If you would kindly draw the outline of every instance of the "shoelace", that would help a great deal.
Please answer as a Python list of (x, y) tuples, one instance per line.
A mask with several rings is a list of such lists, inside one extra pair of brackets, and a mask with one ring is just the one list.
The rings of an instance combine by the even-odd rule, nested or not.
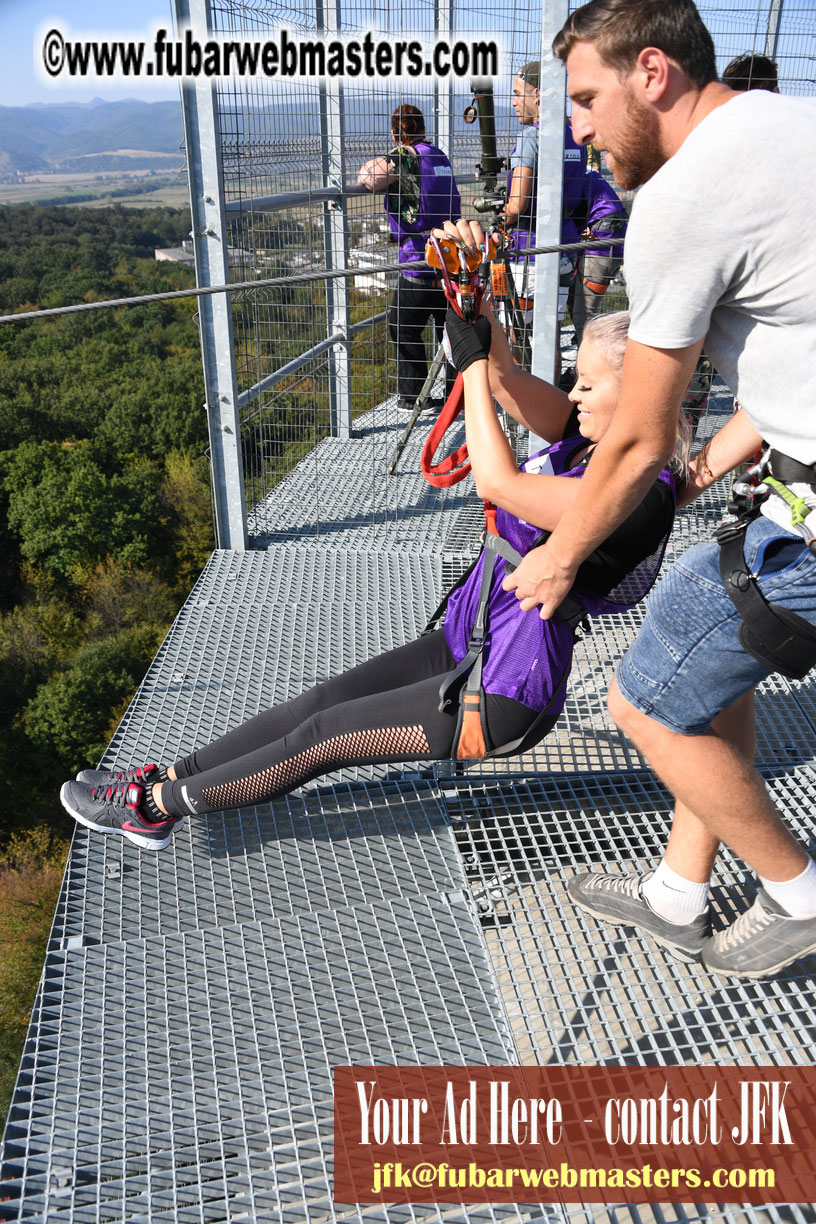
[(132, 767), (128, 769), (119, 771), (111, 771), (110, 775), (111, 781), (105, 785), (114, 785), (133, 781), (140, 782), (147, 779), (150, 774), (158, 769), (158, 766), (154, 764), (148, 764), (138, 767)]
[(624, 876), (598, 875), (593, 877), (588, 887), (615, 893), (623, 894), (635, 899), (640, 896), (640, 876)]
[(734, 950), (742, 943), (747, 941), (760, 933), (774, 921), (774, 915), (765, 910), (760, 904), (756, 904), (736, 919), (720, 936), (719, 943), (722, 950)]
[(142, 797), (142, 787), (135, 782), (130, 781), (120, 784), (103, 784), (94, 788), (91, 793), (93, 799), (104, 800), (116, 807), (126, 806), (139, 809)]

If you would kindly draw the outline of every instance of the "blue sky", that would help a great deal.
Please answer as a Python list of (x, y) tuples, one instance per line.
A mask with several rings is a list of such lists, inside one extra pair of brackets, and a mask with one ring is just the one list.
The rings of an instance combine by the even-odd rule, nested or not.
[(35, 73), (35, 34), (52, 26), (78, 34), (108, 33), (120, 36), (147, 36), (157, 24), (172, 28), (170, 0), (0, 0), (0, 37), (2, 41), (2, 71), (0, 75), (0, 105), (11, 106), (40, 102), (88, 101), (96, 97), (111, 99), (127, 97), (144, 97), (147, 101), (178, 97), (178, 83), (159, 85), (148, 90), (146, 82), (108, 82), (97, 80), (72, 88), (52, 87), (40, 81)]

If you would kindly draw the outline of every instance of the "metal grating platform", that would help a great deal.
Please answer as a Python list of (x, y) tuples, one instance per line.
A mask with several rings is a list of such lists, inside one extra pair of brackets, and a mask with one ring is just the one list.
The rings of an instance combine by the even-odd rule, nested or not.
[(215, 738), (274, 702), (287, 699), (315, 683), (418, 636), (440, 599), (452, 568), (458, 574), (468, 560), (442, 554), (382, 554), (361, 549), (356, 552), (277, 545), (265, 552), (215, 553), (179, 615), (109, 746), (104, 761), (172, 760)]
[[(330, 1194), (333, 1065), (383, 1062), (472, 1063), (513, 1062), (513, 1054), (476, 920), (461, 899), (438, 896), (349, 907), (145, 939), (136, 937), (96, 948), (50, 954), (23, 1072), (6, 1134), (3, 1192), (25, 1191), (20, 1219), (188, 1221), (246, 1219), (275, 1222), (384, 1217), (383, 1209), (334, 1211)], [(514, 1209), (482, 1216), (487, 1219), (520, 1218)], [(7, 1204), (0, 1204), (0, 1218), (12, 1218)], [(430, 1207), (415, 1218), (438, 1218)]]
[[(671, 800), (649, 772), (567, 775), (449, 792), (448, 799), (470, 883), (471, 893), (479, 905), (485, 936), (522, 1063), (628, 1063), (669, 1065), (702, 1060), (728, 1065), (811, 1064), (816, 1035), (812, 988), (816, 957), (805, 959), (768, 982), (735, 983), (678, 961), (647, 939), (596, 921), (574, 908), (565, 891), (571, 875), (587, 870), (634, 872), (655, 861), (665, 844), (671, 822)], [(726, 855), (718, 863), (712, 896), (714, 928), (728, 924), (751, 903), (756, 885), (743, 866)], [(772, 795), (789, 816), (791, 827), (806, 843), (811, 838), (816, 768), (806, 766), (771, 782)]]
[[(388, 401), (355, 421), (355, 437), (345, 440), (326, 438), (252, 511), (247, 525), (256, 548), (287, 541), (337, 548), (371, 548), (391, 552), (466, 550), (475, 556), (484, 522), (481, 504), (475, 495), (471, 476), (451, 488), (435, 488), (426, 482), (420, 470), (420, 454), (434, 417), (427, 413), (413, 430), (394, 474), (386, 477), (386, 469), (409, 414), (399, 412)], [(446, 436), (444, 453), (464, 443), (464, 425), (460, 422)], [(326, 480), (326, 470), (332, 471), (333, 480)]]
[[(640, 614), (604, 619), (578, 649), (567, 711), (553, 734), (528, 756), (453, 773), (450, 767), (343, 771), (283, 800), (189, 821), (165, 853), (151, 855), (77, 831), (5, 1138), (0, 1179), (0, 1219), (79, 1222), (228, 1221), (577, 1221), (814, 1224), (816, 1207), (362, 1207), (331, 1202), (332, 1065), (349, 1062), (496, 1063), (810, 1063), (815, 1042), (811, 960), (768, 982), (737, 986), (708, 977), (630, 935), (603, 929), (567, 904), (564, 884), (584, 864), (623, 869), (659, 854), (670, 821), (670, 801), (632, 749), (607, 724), (603, 699), (614, 661), (636, 630)], [(320, 444), (256, 511), (263, 550), (214, 554), (155, 659), (105, 756), (106, 763), (176, 758), (275, 701), (418, 634), (444, 591), (471, 561), (481, 523), (481, 507), (464, 489), (428, 493), (409, 447), (392, 485), (382, 475), (397, 434), (376, 410), (357, 422), (357, 438)], [(772, 681), (760, 695), (760, 762), (794, 825), (807, 836), (813, 816), (815, 704), (813, 685)], [(750, 884), (739, 864), (722, 862), (714, 901), (723, 922), (743, 906)], [(707, 531), (717, 513), (717, 491), (679, 520), (672, 548), (679, 550)]]
[(443, 801), (428, 782), (370, 785), (364, 788), (339, 785), (316, 793), (295, 794), (270, 804), (227, 813), (213, 813), (190, 822), (164, 853), (148, 856), (118, 839), (103, 841), (78, 829), (52, 933), (52, 949), (122, 941), (136, 932), (143, 938), (383, 901), (400, 896), (446, 893), (463, 889), (466, 882)]

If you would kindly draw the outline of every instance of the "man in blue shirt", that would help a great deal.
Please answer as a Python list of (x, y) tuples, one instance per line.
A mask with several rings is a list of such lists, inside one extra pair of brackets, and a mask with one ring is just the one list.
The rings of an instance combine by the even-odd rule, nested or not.
[[(510, 156), (505, 216), (508, 233), (512, 235), (516, 252), (536, 246), (536, 231), (540, 62), (531, 61), (521, 67), (513, 80), (512, 106), (523, 129)], [(565, 122), (564, 149), (564, 175), (561, 243), (579, 242), (579, 232), (570, 215), (580, 201), (582, 184), (586, 168), (586, 151), (573, 140), (569, 124)], [(525, 314), (531, 316), (535, 289), (535, 264), (533, 259), (517, 259), (512, 262), (517, 291)], [(574, 278), (576, 262), (575, 252), (561, 254), (558, 322), (565, 317), (568, 294)]]

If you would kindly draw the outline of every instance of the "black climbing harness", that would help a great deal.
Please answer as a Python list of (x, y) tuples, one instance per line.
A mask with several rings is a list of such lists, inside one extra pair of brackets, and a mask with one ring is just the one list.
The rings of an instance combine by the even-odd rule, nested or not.
[(769, 497), (779, 496), (791, 510), (791, 531), (801, 535), (816, 557), (816, 497), (811, 505), (787, 486), (794, 484), (803, 484), (816, 487), (816, 465), (808, 466), (769, 448), (748, 471), (734, 482), (724, 518), (714, 534), (719, 546), (719, 568), (726, 592), (740, 616), (739, 639), (746, 653), (789, 679), (802, 679), (816, 664), (816, 627), (792, 611), (765, 598), (754, 575), (747, 569), (744, 548), (746, 531)]
[[(497, 533), (495, 522), (488, 521), (481, 552), (459, 579), (447, 592), (430, 619), (424, 633), (432, 632), (441, 622), (451, 596), (467, 582), (480, 560), (484, 560), (477, 608), (465, 655), (457, 666), (444, 680), (440, 688), (439, 711), (458, 714), (451, 755), (454, 760), (474, 760), (510, 756), (528, 751), (540, 741), (552, 725), (551, 710), (566, 684), (571, 668), (571, 649), (545, 707), (537, 714), (525, 733), (517, 739), (500, 745), (490, 745), (485, 713), (485, 695), (482, 683), (483, 654), (488, 641), (488, 611), (497, 555), (504, 559), (509, 574), (522, 562), (522, 555)], [(589, 605), (573, 590), (568, 593), (552, 616), (570, 629), (574, 643), (579, 631), (589, 632), (592, 617), (632, 606), (642, 600), (655, 581), (668, 536), (668, 531), (657, 549), (602, 596), (588, 595)], [(543, 530), (532, 541), (528, 554), (548, 540), (551, 531)], [(591, 554), (584, 564), (590, 564), (595, 554)], [(576, 582), (581, 584), (582, 576), (580, 569)]]
[[(477, 609), (464, 657), (453, 671), (446, 676), (440, 688), (439, 711), (445, 713), (459, 712), (453, 740), (452, 758), (456, 760), (489, 759), (515, 755), (534, 747), (548, 728), (551, 708), (564, 687), (571, 667), (571, 651), (547, 703), (521, 737), (503, 744), (490, 746), (485, 714), (485, 695), (482, 684), (482, 666), (488, 631), (488, 609), (497, 555), (505, 559), (508, 575), (521, 563), (522, 555), (500, 536), (486, 532), (482, 551), (467, 570), (449, 590), (432, 616), (424, 632), (431, 632), (439, 624), (452, 594), (465, 584), (481, 558), (484, 562)], [(556, 611), (555, 617), (567, 625), (575, 636), (579, 627), (588, 629), (588, 613), (577, 597), (569, 593)], [(530, 551), (545, 542), (551, 532), (543, 530), (533, 543)]]

